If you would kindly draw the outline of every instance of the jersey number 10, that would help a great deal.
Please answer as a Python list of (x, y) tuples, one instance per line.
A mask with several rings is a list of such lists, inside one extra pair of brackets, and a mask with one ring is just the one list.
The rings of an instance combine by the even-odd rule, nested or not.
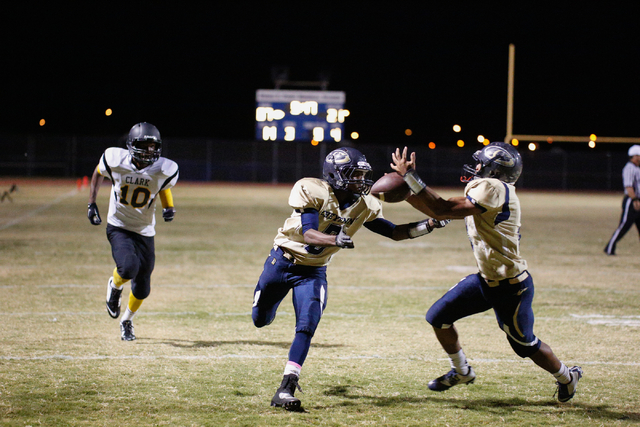
[(131, 195), (131, 199), (129, 202), (127, 199), (129, 191), (129, 185), (121, 186), (121, 191), (120, 202), (124, 205), (132, 204), (130, 205), (135, 208), (140, 208), (145, 206), (149, 200), (151, 194), (148, 188), (142, 187), (137, 187), (132, 191)]

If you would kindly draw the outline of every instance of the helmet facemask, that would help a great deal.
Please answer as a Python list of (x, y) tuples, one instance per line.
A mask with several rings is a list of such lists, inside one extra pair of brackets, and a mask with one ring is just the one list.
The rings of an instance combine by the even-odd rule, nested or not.
[[(149, 138), (139, 139), (131, 141), (127, 141), (127, 147), (132, 158), (143, 165), (149, 165), (155, 162), (160, 158), (162, 147), (161, 141)], [(140, 143), (144, 143), (149, 142), (155, 143), (155, 147), (152, 151), (146, 146), (142, 147)]]
[[(340, 189), (350, 191), (356, 194), (366, 195), (370, 193), (372, 186), (374, 182), (372, 178), (373, 172), (371, 168), (361, 167), (344, 166), (335, 168), (340, 178), (336, 182), (341, 182)], [(354, 186), (355, 190), (349, 187)]]

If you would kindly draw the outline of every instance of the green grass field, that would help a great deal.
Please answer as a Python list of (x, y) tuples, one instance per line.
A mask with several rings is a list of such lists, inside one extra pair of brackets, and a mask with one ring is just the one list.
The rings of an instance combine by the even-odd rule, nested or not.
[[(478, 376), (475, 384), (435, 394), (426, 388), (427, 381), (446, 372), (450, 366), (423, 316), (431, 304), (462, 277), (476, 270), (462, 220), (419, 239), (396, 243), (363, 229), (354, 238), (356, 249), (340, 251), (329, 267), (328, 305), (300, 377), (304, 413), (291, 413), (268, 406), (280, 381), (295, 327), (290, 297), (285, 299), (273, 324), (257, 330), (250, 317), (253, 290), (276, 232), (290, 212), (287, 202), (290, 186), (179, 183), (173, 192), (177, 208), (176, 221), (157, 224), (156, 262), (151, 293), (134, 320), (137, 341), (121, 342), (118, 322), (107, 315), (104, 304), (107, 281), (114, 267), (105, 233), (109, 186), (103, 187), (98, 198), (104, 225), (92, 227), (86, 217), (88, 188), (77, 190), (75, 181), (0, 179), (0, 193), (16, 181), (19, 190), (0, 204), (0, 337), (0, 425), (15, 426), (444, 426), (512, 425), (533, 426), (608, 426), (640, 424), (640, 243), (635, 229), (620, 242), (617, 257), (607, 257), (601, 251), (619, 221), (621, 194), (520, 192), (523, 209), (522, 251), (536, 284), (536, 333), (568, 365), (581, 365), (585, 373), (574, 400), (562, 405), (553, 398), (555, 382), (552, 376), (512, 352), (491, 311), (458, 322), (463, 346)], [(385, 205), (385, 217), (397, 223), (422, 219), (421, 214), (403, 203)], [(442, 196), (460, 195), (463, 187), (441, 190)]]

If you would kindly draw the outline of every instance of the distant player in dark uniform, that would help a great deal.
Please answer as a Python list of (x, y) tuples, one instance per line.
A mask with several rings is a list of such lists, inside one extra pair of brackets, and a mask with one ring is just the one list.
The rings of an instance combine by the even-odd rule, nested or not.
[(112, 185), (106, 231), (116, 266), (108, 283), (106, 302), (107, 311), (110, 316), (117, 319), (120, 315), (121, 295), (125, 283), (131, 280), (131, 289), (127, 308), (120, 321), (121, 339), (127, 341), (136, 340), (132, 320), (143, 301), (150, 294), (150, 279), (155, 263), (155, 249), (154, 245), (156, 200), (160, 198), (163, 209), (163, 219), (168, 222), (174, 219), (175, 211), (171, 189), (178, 181), (178, 166), (174, 161), (161, 157), (162, 140), (159, 131), (154, 125), (144, 122), (133, 126), (129, 132), (126, 149), (112, 147), (107, 149), (102, 156), (92, 176), (88, 208), (88, 217), (92, 225), (102, 224), (96, 200), (99, 189), (105, 177), (112, 181)]
[(604, 252), (609, 255), (615, 255), (616, 245), (630, 229), (635, 224), (640, 234), (640, 145), (633, 145), (628, 151), (629, 160), (624, 167), (622, 171), (622, 176), (624, 191), (624, 195), (622, 203), (622, 212), (619, 225), (606, 246)]
[(465, 170), (472, 178), (466, 186), (463, 196), (445, 200), (422, 182), (415, 170), (415, 153), (411, 153), (411, 158), (407, 160), (407, 147), (401, 153), (398, 148), (392, 155), (392, 168), (402, 175), (424, 208), (420, 211), (436, 218), (464, 219), (479, 271), (462, 279), (428, 310), (426, 319), (432, 326), (438, 340), (450, 359), (452, 369), (444, 375), (429, 382), (428, 387), (435, 391), (444, 391), (456, 385), (472, 383), (476, 377), (474, 370), (468, 363), (459, 341), (455, 321), (471, 315), (493, 309), (500, 327), (514, 351), (521, 357), (527, 357), (556, 378), (558, 398), (563, 403), (574, 397), (578, 381), (582, 376), (582, 369), (577, 366), (569, 368), (557, 358), (550, 347), (538, 339), (533, 332), (534, 316), (531, 304), (534, 296), (533, 280), (527, 269), (527, 263), (520, 255), (520, 237), (521, 215), (520, 204), (514, 186), (522, 170), (522, 161), (519, 153), (513, 146), (500, 142), (493, 142), (474, 154), (475, 165), (465, 165)]
[(323, 179), (304, 178), (295, 183), (290, 193), (289, 204), (293, 209), (292, 214), (278, 231), (271, 251), (255, 289), (252, 316), (255, 327), (262, 327), (270, 324), (275, 318), (277, 308), (289, 291), (293, 290), (293, 302), (296, 318), (296, 332), (284, 371), (284, 377), (270, 404), (294, 411), (300, 409), (301, 401), (294, 396), (302, 366), (309, 350), (311, 341), (327, 303), (327, 287), (326, 268), (332, 257), (342, 248), (354, 248), (352, 237), (363, 225), (374, 232), (395, 240), (401, 240), (418, 237), (429, 233), (435, 228), (443, 227), (449, 221), (437, 221), (430, 219), (415, 223), (396, 225), (383, 218), (381, 202), (369, 194), (372, 184), (372, 170), (364, 155), (355, 149), (347, 147), (334, 150), (324, 160)]

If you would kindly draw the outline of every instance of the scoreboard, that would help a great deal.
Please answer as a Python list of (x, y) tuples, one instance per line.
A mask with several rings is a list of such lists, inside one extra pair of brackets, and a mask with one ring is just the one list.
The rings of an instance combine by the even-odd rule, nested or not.
[(343, 126), (345, 119), (349, 114), (348, 110), (344, 109), (345, 93), (340, 91), (284, 90), (276, 89), (261, 89), (256, 91), (256, 139), (260, 140), (311, 141), (325, 141), (338, 142), (343, 139)]

